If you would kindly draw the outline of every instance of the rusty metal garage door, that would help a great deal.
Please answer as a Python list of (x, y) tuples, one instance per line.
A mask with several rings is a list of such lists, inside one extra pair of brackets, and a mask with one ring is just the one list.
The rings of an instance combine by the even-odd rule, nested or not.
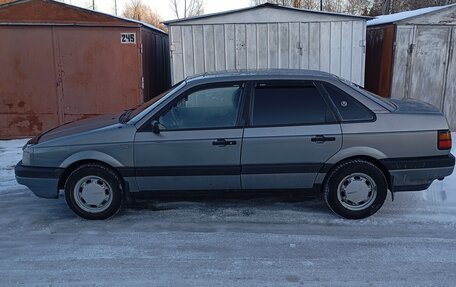
[[(0, 46), (0, 98), (2, 102), (0, 109), (0, 138), (12, 138), (26, 135), (31, 136), (41, 131), (66, 122), (120, 110), (140, 104), (143, 98), (142, 91), (142, 79), (139, 29), (126, 27), (73, 27), (1, 26), (0, 31), (2, 42)], [(121, 43), (121, 33), (135, 33), (136, 37), (134, 43)]]
[(56, 89), (52, 29), (46, 28), (32, 27), (28, 29), (9, 27), (0, 27), (0, 37), (1, 41), (0, 54), (0, 137), (14, 137), (26, 134), (32, 135), (42, 130), (58, 124)]

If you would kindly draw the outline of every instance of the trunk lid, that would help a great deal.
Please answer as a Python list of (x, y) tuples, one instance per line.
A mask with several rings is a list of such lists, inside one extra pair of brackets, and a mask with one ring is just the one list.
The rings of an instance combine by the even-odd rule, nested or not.
[(391, 99), (391, 100), (397, 107), (397, 108), (394, 113), (413, 114), (419, 113), (422, 114), (442, 114), (440, 110), (436, 107), (428, 103), (416, 100), (403, 100)]

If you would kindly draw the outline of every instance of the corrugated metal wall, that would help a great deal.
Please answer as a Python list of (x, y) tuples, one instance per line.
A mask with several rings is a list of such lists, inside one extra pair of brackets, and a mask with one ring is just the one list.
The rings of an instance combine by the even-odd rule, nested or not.
[(450, 25), (398, 25), (396, 33), (396, 46), (394, 58), (394, 71), (392, 83), (392, 97), (400, 99), (405, 98), (411, 98), (416, 99), (430, 103), (441, 109), (445, 114), (451, 126), (452, 130), (456, 130), (456, 61), (455, 57), (456, 47), (456, 26)]
[(365, 48), (365, 38), (366, 28), (364, 20), (315, 22), (266, 23), (250, 24), (213, 24), (191, 25), (170, 25), (171, 68), (173, 84), (189, 76), (206, 72), (217, 71), (251, 69), (280, 68), (313, 69), (332, 73), (363, 86), (364, 82)]

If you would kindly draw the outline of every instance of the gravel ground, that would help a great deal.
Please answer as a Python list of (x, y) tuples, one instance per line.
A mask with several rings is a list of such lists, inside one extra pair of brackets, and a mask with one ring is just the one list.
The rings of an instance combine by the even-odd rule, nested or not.
[(348, 221), (334, 216), (318, 198), (279, 198), (265, 197), (253, 199), (237, 198), (222, 199), (211, 198), (187, 201), (148, 200), (131, 205), (114, 218), (104, 221), (86, 221), (75, 216), (68, 208), (63, 197), (57, 200), (40, 199), (14, 181), (13, 166), (19, 159), (24, 140), (0, 141), (0, 286), (234, 286), (352, 286), (356, 285), (383, 286), (456, 286), (456, 174), (433, 184), (427, 192), (397, 193), (393, 203), (389, 197), (383, 208), (373, 217), (359, 221)]

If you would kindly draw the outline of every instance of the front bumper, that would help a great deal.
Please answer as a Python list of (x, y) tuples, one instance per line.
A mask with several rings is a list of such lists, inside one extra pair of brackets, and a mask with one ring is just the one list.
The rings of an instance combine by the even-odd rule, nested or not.
[(63, 169), (59, 168), (39, 167), (23, 166), (21, 160), (15, 167), (15, 171), (16, 181), (20, 184), (27, 186), (36, 196), (44, 198), (58, 198), (58, 192), (59, 194), (58, 186), (59, 180), (62, 173)]
[(390, 186), (393, 191), (418, 191), (427, 189), (431, 185), (434, 180), (443, 178), (452, 174), (455, 166), (455, 157), (451, 154), (444, 156), (397, 159), (389, 159), (381, 161), (390, 172)]

